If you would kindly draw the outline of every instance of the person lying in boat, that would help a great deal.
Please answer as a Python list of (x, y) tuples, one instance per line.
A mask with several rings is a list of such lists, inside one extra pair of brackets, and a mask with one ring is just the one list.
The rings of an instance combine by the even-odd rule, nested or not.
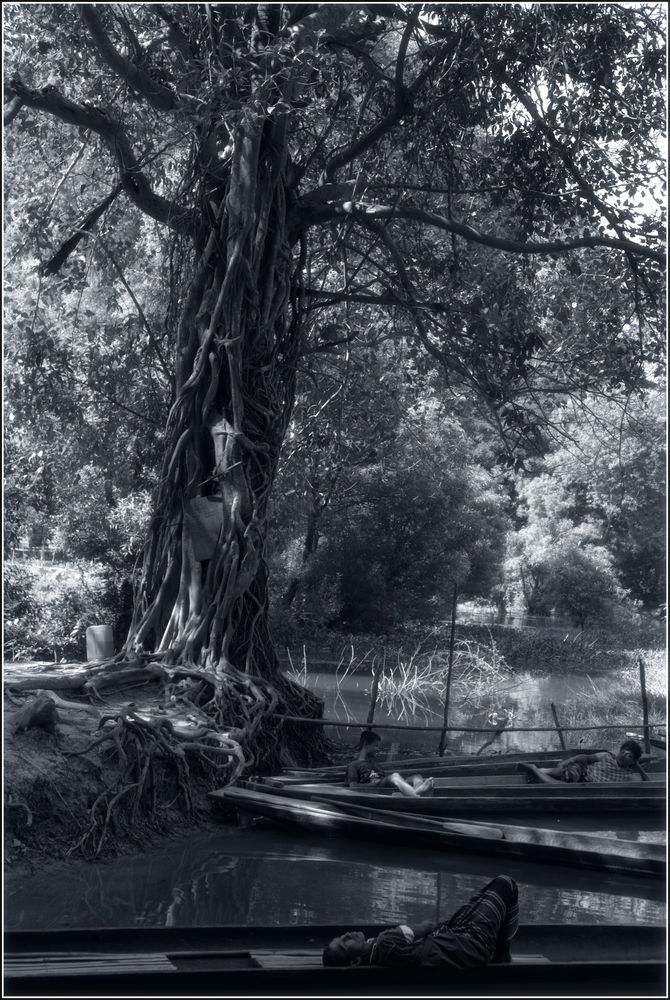
[(511, 962), (510, 943), (519, 927), (518, 890), (515, 881), (507, 875), (499, 875), (477, 892), (449, 918), (440, 923), (428, 922), (413, 927), (402, 925), (383, 931), (374, 938), (366, 939), (362, 931), (351, 931), (332, 940), (324, 949), (322, 961), (324, 966), (444, 966), (465, 969), (486, 965), (490, 962)]
[(429, 778), (424, 780), (421, 775), (413, 775), (408, 782), (397, 772), (387, 775), (382, 767), (376, 761), (376, 757), (381, 747), (381, 737), (372, 730), (364, 730), (360, 736), (358, 757), (348, 765), (345, 777), (345, 785), (348, 787), (360, 785), (373, 785), (379, 787), (393, 787), (406, 796), (418, 796), (430, 793), (433, 787), (433, 779)]
[(642, 748), (636, 740), (630, 739), (623, 742), (616, 754), (606, 751), (589, 754), (578, 754), (562, 761), (554, 768), (540, 768), (530, 763), (520, 763), (519, 767), (541, 782), (550, 784), (559, 782), (578, 783), (609, 782), (622, 782), (635, 780), (635, 776), (639, 775), (643, 780), (648, 781), (649, 777), (639, 763), (642, 752)]

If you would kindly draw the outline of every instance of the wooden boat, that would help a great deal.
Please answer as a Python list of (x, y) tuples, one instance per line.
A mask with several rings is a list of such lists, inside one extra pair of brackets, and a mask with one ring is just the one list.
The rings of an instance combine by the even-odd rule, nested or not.
[(595, 869), (617, 873), (623, 872), (664, 878), (666, 869), (665, 845), (621, 840), (590, 835), (503, 824), (444, 821), (355, 805), (335, 805), (324, 800), (307, 802), (281, 794), (269, 794), (258, 786), (247, 788), (229, 787), (210, 793), (215, 802), (234, 806), (241, 811), (270, 818), (278, 822), (333, 836), (348, 836), (402, 843), (403, 847), (433, 848), (455, 852), (489, 854), (509, 858)]
[(507, 813), (522, 813), (541, 814), (629, 812), (637, 813), (664, 812), (666, 807), (666, 788), (664, 780), (635, 783), (543, 784), (493, 784), (440, 785), (445, 779), (437, 778), (432, 795), (413, 798), (398, 794), (395, 789), (370, 786), (345, 787), (339, 784), (308, 783), (279, 787), (263, 783), (259, 789), (304, 799), (320, 798), (338, 804), (357, 804), (369, 807), (430, 816), (456, 816), (488, 814), (498, 817)]
[[(379, 761), (386, 770), (396, 770), (407, 769), (410, 773), (414, 770), (424, 770), (428, 768), (458, 765), (508, 763), (523, 761), (535, 762), (544, 766), (551, 766), (550, 761), (554, 762), (579, 753), (590, 753), (601, 752), (608, 748), (598, 747), (576, 747), (544, 751), (518, 751), (507, 753), (479, 755), (470, 753), (456, 754), (447, 752), (444, 756), (433, 754), (415, 758), (393, 758), (385, 759), (380, 754)], [(337, 764), (310, 768), (284, 768), (282, 773), (286, 775), (337, 775), (344, 773), (345, 765)]]
[[(441, 757), (434, 756), (411, 760), (407, 759), (380, 761), (386, 772), (395, 771), (405, 776), (420, 772), (424, 777), (444, 777), (460, 775), (509, 774), (518, 773), (518, 763), (534, 763), (543, 767), (553, 767), (567, 757), (580, 753), (591, 753), (600, 752), (597, 748), (564, 750), (559, 750), (530, 753), (515, 753), (484, 756), (468, 755)], [(286, 769), (280, 774), (265, 778), (278, 785), (309, 783), (330, 783), (344, 780), (346, 769), (345, 764), (327, 767), (308, 769)], [(665, 757), (644, 757), (642, 758), (644, 769), (651, 774), (665, 773), (667, 766)]]
[[(462, 777), (473, 784), (482, 784), (489, 783), (489, 776), (498, 775), (518, 776), (511, 782), (500, 783), (524, 783), (526, 778), (519, 769), (519, 764), (524, 762), (518, 760), (508, 761), (505, 754), (486, 763), (472, 762), (455, 764), (447, 763), (420, 768), (414, 767), (390, 767), (385, 762), (383, 766), (388, 774), (392, 770), (406, 777), (419, 772), (423, 777), (446, 778)], [(302, 777), (297, 774), (283, 774), (264, 777), (266, 783), (280, 787), (288, 787), (292, 785), (305, 784), (344, 782), (345, 770), (342, 766), (338, 771), (328, 774), (320, 772), (305, 772)], [(645, 770), (652, 778), (660, 780), (666, 773), (666, 760), (662, 758), (651, 758), (644, 765)], [(563, 757), (555, 756), (541, 760), (541, 767), (551, 767), (557, 765)], [(636, 780), (643, 780), (636, 775)]]
[[(115, 996), (393, 996), (544, 996), (664, 996), (665, 964), (665, 930), (662, 926), (522, 924), (513, 943), (513, 961), (470, 970), (450, 969), (446, 980), (444, 968), (322, 968), (321, 956), (324, 944), (353, 927), (336, 925), (269, 927), (221, 927), (89, 929), (5, 931), (4, 996)], [(377, 935), (385, 926), (358, 925), (368, 938)]]

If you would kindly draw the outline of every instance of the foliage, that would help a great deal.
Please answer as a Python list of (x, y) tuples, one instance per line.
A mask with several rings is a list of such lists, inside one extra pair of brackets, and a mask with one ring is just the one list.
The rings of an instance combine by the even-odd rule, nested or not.
[(285, 547), (282, 557), (274, 557), (274, 570), (282, 563), (302, 575), (303, 588), (294, 610), (302, 620), (342, 625), (364, 631), (379, 630), (409, 618), (435, 619), (447, 615), (454, 582), (462, 593), (488, 591), (498, 571), (506, 523), (495, 481), (468, 459), (472, 446), (463, 430), (426, 387), (401, 419), (387, 427), (387, 435), (369, 436), (364, 461), (340, 470), (327, 504), (320, 512), (321, 539), (300, 567), (295, 542)]
[(510, 537), (506, 569), (508, 589), (517, 593), (529, 613), (545, 615), (554, 610), (566, 611), (582, 628), (588, 617), (604, 617), (611, 601), (625, 596), (617, 584), (611, 558), (604, 545), (598, 524), (586, 517), (577, 525), (567, 516), (569, 500), (557, 490), (554, 479), (545, 473), (525, 480), (519, 491), (521, 503), (520, 510), (525, 524)]
[(5, 627), (16, 628), (21, 622), (34, 616), (37, 610), (34, 592), (34, 576), (31, 570), (24, 563), (6, 562), (3, 568), (3, 598)]
[(583, 548), (573, 542), (559, 546), (553, 559), (545, 568), (550, 581), (548, 600), (553, 608), (560, 614), (568, 614), (573, 622), (583, 628), (587, 620), (596, 618), (602, 621), (615, 615), (614, 600), (624, 595), (618, 586), (611, 562), (603, 548), (593, 546)]
[(107, 622), (112, 625), (115, 642), (119, 643), (124, 638), (119, 633), (119, 581), (101, 566), (85, 562), (60, 564), (30, 561), (5, 564), (5, 588), (9, 598), (5, 614), (4, 631), (5, 656), (14, 660), (84, 660), (86, 656), (86, 628)]
[(546, 468), (555, 485), (555, 490), (565, 498), (566, 508), (572, 520), (578, 522), (588, 518), (597, 524), (603, 541), (612, 558), (620, 584), (645, 607), (654, 608), (665, 601), (666, 420), (664, 395), (660, 392), (649, 392), (645, 400), (621, 407), (610, 401), (595, 398), (581, 411), (571, 414), (564, 424), (565, 440), (546, 457)]

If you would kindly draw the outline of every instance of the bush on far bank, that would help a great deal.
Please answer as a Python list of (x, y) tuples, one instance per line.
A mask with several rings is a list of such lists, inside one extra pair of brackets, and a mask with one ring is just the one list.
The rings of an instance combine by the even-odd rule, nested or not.
[(133, 595), (126, 578), (108, 566), (86, 560), (64, 563), (43, 563), (36, 559), (17, 562), (7, 561), (4, 567), (4, 655), (6, 660), (54, 660), (82, 661), (86, 659), (86, 630), (90, 625), (108, 624), (112, 626), (115, 648), (119, 648), (126, 635)]
[[(512, 670), (536, 673), (599, 673), (636, 664), (639, 654), (650, 660), (659, 657), (664, 660), (665, 639), (663, 624), (648, 616), (638, 615), (617, 627), (578, 630), (551, 626), (530, 627), (502, 624), (456, 623), (455, 638), (480, 644), (484, 647), (495, 645), (497, 651)], [(378, 634), (345, 632), (305, 621), (299, 621), (279, 607), (272, 613), (272, 634), (280, 650), (288, 648), (293, 656), (305, 647), (307, 659), (321, 655), (337, 659), (344, 647), (353, 644), (357, 651), (386, 649), (412, 651), (421, 644), (421, 652), (428, 655), (437, 649), (443, 651), (448, 650), (451, 628), (449, 622), (432, 627), (424, 622), (399, 625), (393, 631)]]

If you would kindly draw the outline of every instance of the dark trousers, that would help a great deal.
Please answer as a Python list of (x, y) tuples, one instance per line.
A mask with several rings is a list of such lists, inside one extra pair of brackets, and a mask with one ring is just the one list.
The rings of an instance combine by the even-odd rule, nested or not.
[(518, 891), (516, 882), (508, 876), (500, 875), (475, 894), (433, 933), (436, 937), (442, 929), (462, 933), (466, 947), (465, 967), (483, 962), (509, 960), (509, 945), (517, 930), (519, 922)]

